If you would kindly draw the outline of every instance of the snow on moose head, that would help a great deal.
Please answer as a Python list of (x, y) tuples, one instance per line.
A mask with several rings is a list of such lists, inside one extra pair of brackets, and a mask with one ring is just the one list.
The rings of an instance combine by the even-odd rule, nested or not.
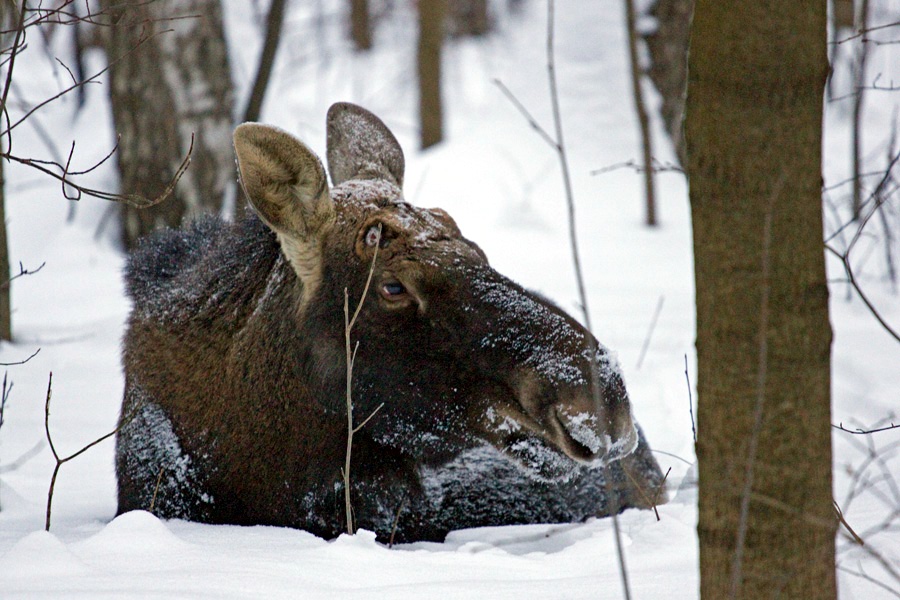
[[(346, 441), (344, 299), (348, 294), (352, 311), (372, 271), (371, 288), (352, 333), (358, 344), (352, 383), (357, 422), (384, 406), (355, 436), (352, 468), (357, 517), (364, 526), (369, 512), (393, 515), (401, 499), (423, 494), (422, 470), (440, 466), (472, 447), (492, 446), (534, 480), (565, 481), (580, 469), (602, 466), (633, 453), (639, 438), (622, 378), (610, 353), (567, 313), (494, 271), (479, 247), (465, 238), (446, 211), (413, 207), (403, 199), (404, 156), (394, 136), (378, 118), (354, 104), (338, 103), (328, 111), (327, 157), (333, 188), (318, 157), (303, 142), (274, 127), (250, 123), (239, 126), (233, 135), (242, 185), (256, 214), (232, 225), (209, 219), (185, 231), (171, 231), (150, 239), (133, 255), (126, 274), (134, 306), (125, 340), (126, 389), (117, 448), (120, 511), (147, 507), (151, 492), (160, 515), (213, 522), (290, 525), (331, 537), (341, 531), (338, 496)], [(406, 538), (429, 537), (426, 526), (410, 524)]]

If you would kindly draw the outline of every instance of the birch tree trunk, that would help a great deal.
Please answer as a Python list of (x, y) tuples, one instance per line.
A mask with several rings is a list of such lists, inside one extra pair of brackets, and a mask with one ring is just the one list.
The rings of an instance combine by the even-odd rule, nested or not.
[(138, 238), (161, 226), (177, 227), (184, 218), (221, 210), (226, 190), (234, 175), (234, 162), (230, 140), (233, 123), (233, 92), (223, 28), (220, 0), (158, 0), (147, 3), (120, 3), (115, 0), (101, 0), (102, 8), (118, 11), (116, 26), (107, 28), (106, 49), (110, 62), (117, 60), (110, 69), (110, 93), (115, 129), (120, 137), (117, 158), (123, 193), (138, 192), (148, 197), (156, 197), (168, 185), (187, 153), (194, 135), (191, 165), (179, 182), (172, 197), (158, 205), (147, 209), (122, 208), (122, 233), (125, 246), (131, 248)]
[(822, 234), (821, 165), (822, 100), (826, 71), (826, 2), (765, 0), (737, 3), (697, 0), (689, 56), (686, 135), (694, 243), (697, 306), (699, 517), (701, 592), (702, 598), (835, 598), (834, 540), (837, 524), (833, 509), (830, 416), (830, 329)]

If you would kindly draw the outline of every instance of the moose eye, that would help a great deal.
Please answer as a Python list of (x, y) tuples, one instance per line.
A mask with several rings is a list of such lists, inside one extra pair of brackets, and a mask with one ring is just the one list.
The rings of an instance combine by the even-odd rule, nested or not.
[(378, 245), (381, 239), (381, 232), (382, 228), (381, 224), (377, 224), (379, 225), (374, 225), (367, 230), (365, 237), (365, 244), (370, 247), (374, 247)]
[(395, 297), (400, 296), (406, 293), (406, 290), (404, 286), (398, 282), (391, 282), (383, 285), (382, 289), (385, 296), (390, 297)]

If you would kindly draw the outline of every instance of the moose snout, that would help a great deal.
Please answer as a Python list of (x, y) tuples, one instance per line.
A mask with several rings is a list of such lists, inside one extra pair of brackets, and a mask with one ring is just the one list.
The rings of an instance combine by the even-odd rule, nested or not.
[(638, 436), (627, 400), (613, 403), (607, 401), (596, 407), (592, 397), (580, 401), (560, 403), (555, 406), (555, 420), (558, 424), (558, 445), (562, 451), (574, 460), (590, 465), (604, 465), (629, 455), (637, 446)]

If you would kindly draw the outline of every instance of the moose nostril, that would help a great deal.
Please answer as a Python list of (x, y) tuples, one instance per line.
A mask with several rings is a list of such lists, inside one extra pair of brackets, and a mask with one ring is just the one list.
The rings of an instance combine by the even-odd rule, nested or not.
[(566, 413), (568, 412), (556, 410), (556, 417), (558, 421), (572, 439), (585, 449), (585, 455), (595, 455), (602, 451), (605, 444), (603, 438), (598, 432), (597, 422), (599, 421), (595, 415), (588, 413), (581, 413), (574, 415), (570, 415)]

